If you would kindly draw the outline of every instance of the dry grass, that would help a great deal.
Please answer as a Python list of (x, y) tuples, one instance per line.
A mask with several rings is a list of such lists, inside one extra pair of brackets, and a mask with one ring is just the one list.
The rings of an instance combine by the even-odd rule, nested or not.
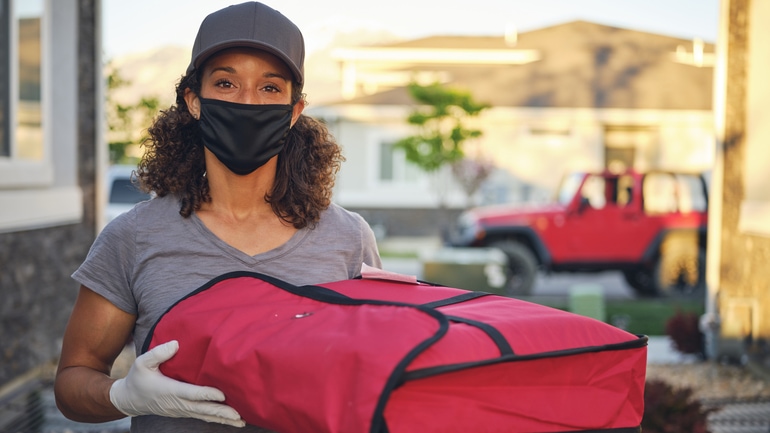
[(656, 379), (665, 381), (676, 387), (690, 387), (693, 391), (693, 397), (702, 400), (739, 398), (770, 398), (770, 380), (754, 374), (745, 367), (736, 365), (726, 365), (711, 361), (686, 364), (650, 364), (647, 368), (647, 380)]

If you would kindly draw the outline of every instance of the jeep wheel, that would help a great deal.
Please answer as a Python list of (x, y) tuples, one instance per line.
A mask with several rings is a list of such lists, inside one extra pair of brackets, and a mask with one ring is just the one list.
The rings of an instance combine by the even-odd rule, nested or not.
[(491, 247), (500, 249), (506, 255), (510, 274), (506, 286), (506, 293), (511, 296), (530, 295), (533, 287), (537, 269), (537, 263), (534, 255), (528, 248), (520, 243), (513, 241), (502, 241), (491, 244)]
[(656, 265), (654, 275), (654, 281), (658, 294), (662, 296), (687, 296), (689, 297), (703, 295), (705, 288), (705, 261), (706, 255), (704, 249), (698, 249), (697, 254), (693, 253), (676, 254), (667, 256), (662, 256)]
[(624, 270), (623, 275), (626, 282), (640, 297), (653, 297), (658, 295), (658, 291), (655, 282), (654, 272), (652, 270), (642, 269), (635, 269), (631, 270)]

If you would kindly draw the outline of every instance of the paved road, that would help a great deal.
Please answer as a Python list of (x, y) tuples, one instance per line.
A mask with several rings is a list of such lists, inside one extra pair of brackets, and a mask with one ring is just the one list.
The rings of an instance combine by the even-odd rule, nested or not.
[(533, 294), (542, 296), (557, 295), (568, 295), (570, 287), (581, 284), (595, 284), (601, 286), (605, 295), (608, 299), (635, 299), (636, 296), (633, 290), (625, 282), (622, 275), (619, 271), (614, 272), (610, 271), (588, 274), (554, 274), (550, 275), (540, 274), (533, 289)]
[[(601, 286), (606, 299), (635, 299), (635, 293), (625, 282), (621, 273), (608, 271), (597, 273), (554, 274), (548, 275), (540, 273), (536, 280), (532, 295), (537, 299), (562, 298), (566, 299), (571, 287), (582, 284), (593, 284)], [(383, 258), (383, 269), (390, 271), (410, 275), (415, 275), (419, 279), (423, 279), (422, 263), (417, 259)], [(471, 290), (472, 288), (465, 288)]]

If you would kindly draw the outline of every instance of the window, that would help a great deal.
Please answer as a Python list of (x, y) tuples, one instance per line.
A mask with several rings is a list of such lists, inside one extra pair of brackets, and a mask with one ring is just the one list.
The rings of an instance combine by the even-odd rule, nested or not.
[(680, 212), (703, 212), (707, 210), (707, 203), (708, 197), (703, 182), (699, 176), (684, 174), (677, 174), (677, 188), (679, 208)]
[(652, 166), (654, 155), (651, 154), (657, 140), (657, 130), (653, 127), (641, 125), (619, 125), (604, 125), (604, 139), (605, 167), (611, 171), (617, 173), (633, 168), (644, 170), (646, 168)]
[(18, 40), (17, 62), (18, 92), (18, 104), (16, 128), (16, 145), (12, 149), (11, 156), (15, 158), (40, 161), (43, 157), (42, 104), (41, 71), (42, 52), (41, 24), (43, 13), (43, 0), (15, 1), (18, 8), (16, 16)]
[(606, 204), (606, 186), (604, 177), (596, 175), (589, 175), (584, 182), (581, 192), (582, 198), (587, 200), (591, 207), (595, 209), (603, 209)]
[(394, 152), (393, 143), (381, 143), (380, 148), (380, 156), (379, 160), (380, 162), (380, 174), (379, 178), (383, 181), (392, 181), (394, 177), (393, 171), (394, 161), (393, 162), (394, 157), (393, 152)]
[(634, 186), (634, 178), (629, 175), (623, 175), (617, 179), (615, 187), (615, 201), (618, 206), (623, 207), (627, 206), (631, 204), (633, 200)]
[(587, 200), (591, 206), (596, 209), (602, 209), (608, 206), (620, 208), (628, 206), (633, 201), (633, 187), (634, 181), (632, 176), (628, 175), (617, 177), (611, 176), (591, 175), (586, 178), (586, 180), (581, 191), (582, 198)]
[(583, 173), (570, 173), (563, 178), (559, 188), (558, 188), (556, 196), (556, 202), (565, 206), (569, 205), (580, 185), (584, 175)]
[(652, 214), (671, 213), (677, 211), (676, 179), (672, 174), (657, 173), (653, 173), (647, 175), (644, 179), (644, 185), (643, 189), (644, 195), (644, 206), (645, 212)]
[(41, 77), (43, 0), (0, 0), (0, 84), (0, 128), (0, 157), (18, 159), (39, 160), (43, 158), (44, 145), (42, 127), (42, 81)]
[(389, 183), (412, 183), (418, 181), (421, 172), (420, 168), (406, 160), (403, 150), (395, 148), (393, 142), (382, 142), (380, 146), (379, 171), (379, 181)]
[(700, 177), (696, 175), (685, 174), (651, 173), (644, 178), (644, 204), (645, 212), (652, 214), (679, 212), (686, 213), (693, 212), (703, 212), (707, 210), (707, 197)]
[(77, 174), (78, 146), (78, 18), (79, 4), (77, 0), (0, 0), (0, 232), (23, 230), (74, 223), (82, 218), (83, 202)]

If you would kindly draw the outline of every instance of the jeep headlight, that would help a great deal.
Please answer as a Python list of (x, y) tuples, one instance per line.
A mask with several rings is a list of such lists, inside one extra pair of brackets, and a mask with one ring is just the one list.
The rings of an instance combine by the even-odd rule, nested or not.
[(453, 239), (453, 243), (457, 246), (469, 246), (477, 239), (478, 235), (482, 230), (476, 217), (470, 212), (464, 212), (458, 217), (456, 230)]

